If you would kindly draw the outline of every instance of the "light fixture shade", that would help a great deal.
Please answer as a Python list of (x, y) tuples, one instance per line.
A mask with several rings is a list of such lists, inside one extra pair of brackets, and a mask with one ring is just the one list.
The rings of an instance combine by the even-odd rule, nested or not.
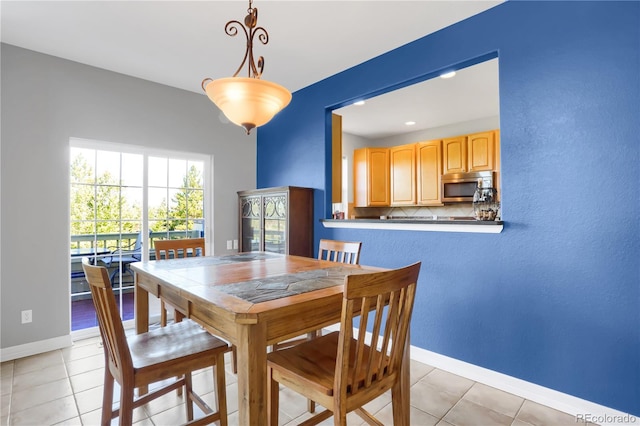
[(286, 88), (275, 83), (256, 78), (230, 77), (210, 81), (204, 88), (209, 99), (218, 106), (230, 121), (245, 128), (248, 134), (254, 128), (269, 122), (276, 114), (290, 103), (292, 95)]

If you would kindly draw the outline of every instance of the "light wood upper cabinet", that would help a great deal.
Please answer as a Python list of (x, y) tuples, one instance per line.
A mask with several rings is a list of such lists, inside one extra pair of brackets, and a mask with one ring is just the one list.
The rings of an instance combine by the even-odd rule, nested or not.
[(390, 173), (389, 148), (362, 148), (354, 150), (354, 201), (356, 207), (389, 206), (390, 202)]
[(409, 145), (396, 146), (389, 149), (390, 161), (391, 202), (391, 205), (412, 205), (416, 204), (416, 144), (407, 144)]
[(443, 174), (458, 173), (462, 173), (467, 171), (467, 136), (458, 136), (458, 137), (443, 139), (442, 142)]
[(500, 185), (500, 167), (499, 130), (494, 130), (438, 140), (427, 141), (387, 148), (363, 148), (354, 150), (354, 199), (356, 207), (404, 206), (412, 205), (425, 206), (442, 205), (441, 196), (441, 176), (447, 174), (486, 171), (493, 171), (495, 179), (494, 184), (499, 191)]
[(442, 143), (443, 173), (444, 174), (471, 172), (488, 171), (496, 170), (499, 166), (497, 155), (499, 155), (498, 138), (498, 131), (496, 130), (443, 139)]
[(468, 135), (468, 167), (467, 171), (471, 172), (484, 171), (490, 171), (495, 169), (495, 158), (496, 139), (494, 130), (489, 132), (485, 132)]
[(441, 140), (433, 140), (435, 141), (422, 142), (416, 143), (417, 172), (417, 203), (421, 205), (441, 205), (441, 193), (440, 189), (442, 170), (442, 165)]

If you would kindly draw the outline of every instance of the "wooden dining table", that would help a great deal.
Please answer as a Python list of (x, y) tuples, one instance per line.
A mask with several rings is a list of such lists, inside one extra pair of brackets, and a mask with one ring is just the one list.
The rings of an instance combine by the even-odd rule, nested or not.
[[(339, 322), (341, 315), (343, 284), (345, 275), (379, 271), (383, 268), (343, 264), (303, 257), (263, 252), (250, 252), (224, 256), (208, 256), (132, 263), (131, 268), (136, 275), (135, 298), (135, 324), (137, 334), (149, 331), (149, 294), (160, 297), (211, 332), (235, 345), (237, 352), (239, 425), (267, 425), (267, 374), (266, 370), (267, 346)], [(397, 396), (399, 404), (394, 410), (395, 425), (409, 424), (409, 338), (407, 338), (402, 377), (402, 396)]]

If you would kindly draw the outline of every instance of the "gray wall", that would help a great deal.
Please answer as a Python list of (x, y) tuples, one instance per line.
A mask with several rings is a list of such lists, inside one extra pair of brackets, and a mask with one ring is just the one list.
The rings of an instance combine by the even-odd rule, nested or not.
[[(227, 239), (237, 239), (237, 190), (256, 188), (256, 135), (246, 136), (241, 128), (219, 121), (219, 112), (206, 96), (173, 88), (3, 44), (1, 48), (1, 227), (1, 269), (0, 273), (1, 319), (0, 349), (68, 335), (70, 331), (69, 266), (68, 250), (69, 236), (69, 138), (73, 137), (213, 155), (214, 254), (225, 254)], [(33, 323), (21, 325), (20, 311), (33, 309)]]

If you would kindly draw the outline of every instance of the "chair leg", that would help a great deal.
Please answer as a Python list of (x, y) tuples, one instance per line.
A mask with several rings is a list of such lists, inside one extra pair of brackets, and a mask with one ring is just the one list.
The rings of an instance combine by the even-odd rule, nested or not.
[(101, 426), (107, 426), (111, 424), (112, 414), (113, 397), (114, 383), (114, 379), (109, 370), (108, 362), (105, 367), (104, 380), (103, 395), (103, 399), (101, 417)]
[(269, 424), (277, 426), (279, 421), (279, 383), (273, 379), (273, 369), (269, 367), (267, 369), (267, 398), (268, 402), (267, 407), (267, 413), (269, 420)]
[(120, 407), (119, 412), (119, 425), (131, 425), (132, 423), (134, 403), (134, 388), (123, 383), (121, 385)]
[[(315, 413), (315, 411), (316, 405), (314, 400), (308, 399), (307, 402), (307, 409), (309, 413)], [(307, 335), (307, 340), (311, 340), (315, 338), (320, 337), (322, 334), (321, 330), (315, 330), (317, 331), (309, 332)]]
[(111, 286), (112, 284), (113, 286), (114, 280), (116, 276), (120, 270), (120, 268), (116, 268), (112, 273), (110, 277)]
[(308, 399), (307, 402), (307, 408), (309, 413), (315, 413), (315, 401)]
[(160, 326), (162, 327), (166, 327), (167, 323), (167, 310), (165, 304), (163, 300), (161, 300), (161, 309)]
[(222, 353), (217, 356), (216, 364), (213, 369), (214, 379), (214, 391), (216, 395), (217, 407), (217, 412), (220, 413), (220, 426), (227, 426), (227, 413), (226, 390), (226, 384), (224, 364), (224, 354)]
[(185, 381), (184, 392), (186, 396), (186, 400), (187, 420), (189, 421), (193, 420), (193, 412), (194, 412), (193, 408), (192, 385), (192, 376), (190, 371), (184, 375)]

